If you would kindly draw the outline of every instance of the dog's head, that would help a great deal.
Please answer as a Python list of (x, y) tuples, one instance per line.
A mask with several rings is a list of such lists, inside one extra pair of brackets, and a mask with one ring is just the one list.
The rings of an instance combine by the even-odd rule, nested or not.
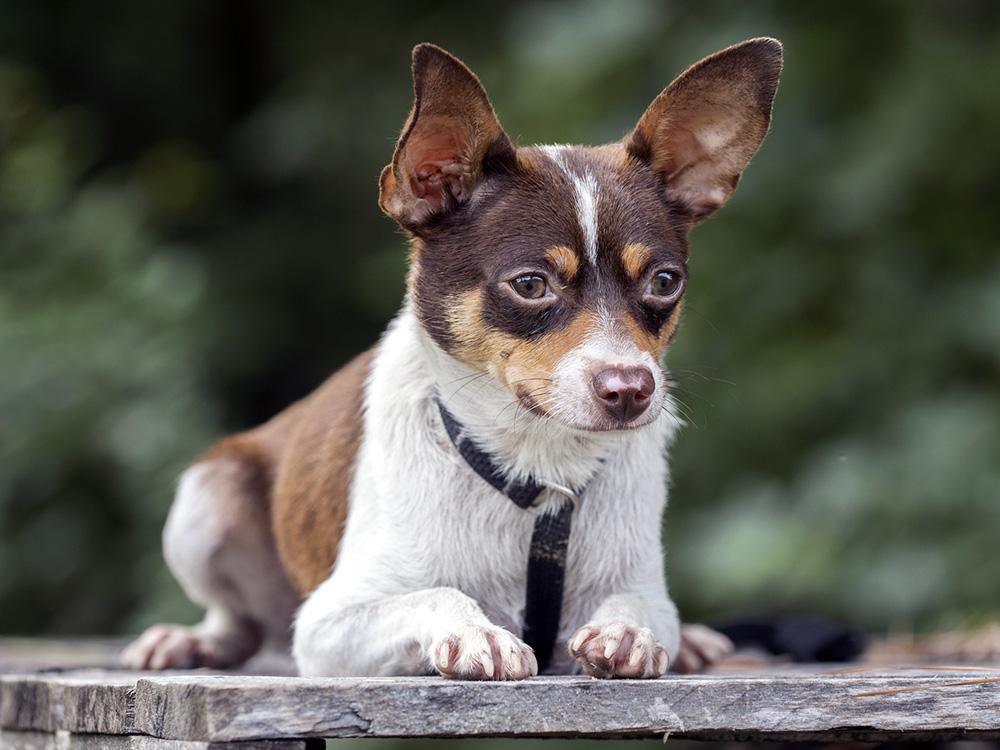
[(781, 45), (773, 39), (755, 39), (729, 48), (698, 62), (674, 81), (653, 102), (623, 141), (599, 147), (555, 146), (516, 147), (503, 130), (478, 79), (463, 63), (434, 45), (419, 45), (413, 52), (415, 101), (390, 163), (380, 175), (380, 206), (411, 235), (414, 249), (409, 293), (422, 326), (444, 351), (470, 367), (487, 372), (529, 410), (583, 430), (622, 430), (653, 422), (664, 403), (666, 387), (661, 361), (678, 325), (686, 280), (687, 234), (692, 227), (725, 203), (766, 133), (781, 66)]

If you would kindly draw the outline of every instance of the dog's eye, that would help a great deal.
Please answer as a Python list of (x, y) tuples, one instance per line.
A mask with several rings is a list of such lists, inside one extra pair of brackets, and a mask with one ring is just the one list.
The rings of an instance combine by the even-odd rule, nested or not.
[(545, 296), (548, 289), (547, 283), (543, 276), (533, 274), (523, 274), (510, 281), (510, 285), (518, 295), (526, 299), (539, 299)]
[(679, 290), (682, 282), (680, 275), (670, 271), (660, 271), (653, 276), (646, 290), (646, 294), (658, 298), (667, 298), (675, 296)]

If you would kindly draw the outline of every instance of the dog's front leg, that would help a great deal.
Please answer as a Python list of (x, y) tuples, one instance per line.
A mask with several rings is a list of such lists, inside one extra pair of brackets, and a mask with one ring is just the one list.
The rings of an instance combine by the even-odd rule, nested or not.
[(679, 642), (679, 623), (676, 608), (668, 598), (659, 596), (648, 602), (636, 594), (616, 594), (606, 598), (593, 614), (589, 622), (578, 629), (568, 641), (569, 653), (586, 673), (594, 677), (655, 678), (664, 674), (672, 657), (676, 655)]
[(385, 597), (369, 602), (347, 604), (339, 600), (328, 581), (311, 595), (301, 608), (296, 622), (293, 651), (300, 673), (305, 676), (365, 676), (426, 674), (436, 671), (449, 678), (478, 680), (503, 680), (522, 679), (537, 674), (537, 662), (531, 649), (512, 633), (491, 623), (474, 600), (454, 588), (442, 587)]

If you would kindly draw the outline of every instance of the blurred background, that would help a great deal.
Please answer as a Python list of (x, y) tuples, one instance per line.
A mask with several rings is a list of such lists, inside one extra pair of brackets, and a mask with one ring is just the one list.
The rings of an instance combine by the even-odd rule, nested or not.
[(673, 491), (666, 527), (671, 585), (687, 620), (779, 612), (836, 617), (877, 633), (971, 627), (998, 615), (1000, 500), (1000, 105), (1000, 4), (993, 2), (665, 2), (653, 0), (489, 3), (151, 2), (0, 0), (0, 634), (127, 634), (158, 620), (193, 622), (197, 614), (164, 569), (158, 539), (179, 470), (216, 437), (257, 423), (309, 391), (350, 356), (372, 344), (397, 308), (403, 291), (405, 239), (376, 208), (377, 181), (410, 105), (409, 49), (416, 41), (436, 41), (466, 60), (485, 82), (508, 132), (520, 142), (598, 142), (622, 137), (664, 85), (699, 57), (747, 37), (772, 34), (785, 42), (786, 65), (769, 137), (728, 207), (693, 234), (687, 316), (668, 358), (689, 423), (673, 452)]

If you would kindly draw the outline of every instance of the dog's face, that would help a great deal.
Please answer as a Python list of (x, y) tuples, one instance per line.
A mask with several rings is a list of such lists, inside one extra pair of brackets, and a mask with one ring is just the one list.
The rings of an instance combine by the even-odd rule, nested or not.
[(416, 100), (390, 165), (382, 172), (380, 206), (410, 233), (414, 247), (410, 294), (422, 325), (445, 352), (473, 368), (487, 372), (529, 411), (582, 430), (618, 430), (642, 426), (655, 420), (665, 402), (666, 386), (661, 361), (679, 322), (685, 286), (688, 230), (726, 201), (767, 130), (781, 63), (781, 47), (775, 40), (760, 39), (729, 48), (696, 64), (660, 94), (625, 140), (596, 148), (549, 146), (516, 148), (504, 133), (478, 80), (462, 63), (433, 45), (415, 48), (413, 66)]

